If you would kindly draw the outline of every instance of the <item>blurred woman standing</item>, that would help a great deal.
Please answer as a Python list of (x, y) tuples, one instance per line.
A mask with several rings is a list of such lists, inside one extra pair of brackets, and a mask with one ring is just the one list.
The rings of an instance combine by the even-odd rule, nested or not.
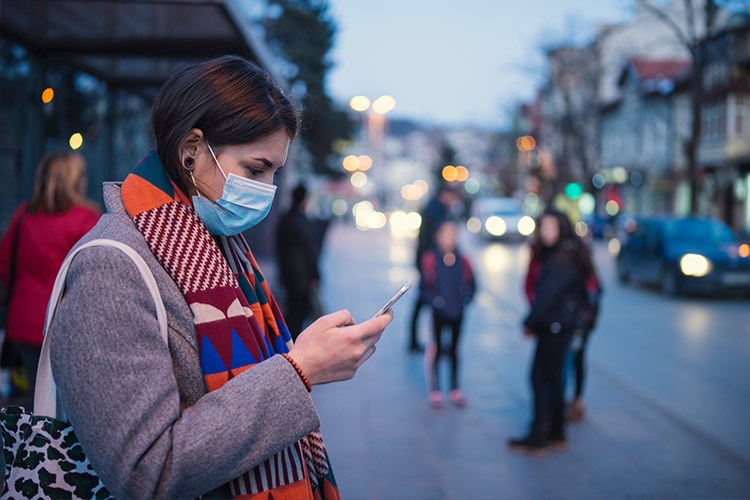
[(529, 452), (542, 452), (550, 445), (563, 448), (566, 443), (564, 409), (564, 388), (565, 362), (572, 337), (577, 327), (581, 310), (586, 300), (586, 281), (591, 265), (589, 254), (576, 234), (568, 217), (559, 211), (548, 209), (543, 214), (539, 222), (526, 281), (526, 291), (530, 304), (530, 310), (524, 322), (524, 334), (535, 338), (537, 343), (531, 370), (531, 380), (533, 392), (533, 420), (528, 434), (523, 437), (509, 440), (508, 444), (512, 449)]
[(21, 359), (29, 379), (29, 388), (32, 395), (43, 336), (45, 313), (56, 275), (66, 255), (78, 240), (96, 224), (100, 214), (96, 204), (85, 197), (86, 183), (86, 162), (82, 155), (72, 152), (57, 152), (46, 155), (38, 164), (32, 198), (17, 209), (13, 215), (9, 226), (0, 243), (0, 280), (10, 296), (6, 329), (7, 338), (4, 348), (13, 349)]

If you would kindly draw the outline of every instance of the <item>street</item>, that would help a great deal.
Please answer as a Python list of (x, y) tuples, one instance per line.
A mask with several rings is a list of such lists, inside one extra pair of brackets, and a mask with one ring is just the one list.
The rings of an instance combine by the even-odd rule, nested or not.
[[(323, 423), (323, 431), (343, 499), (595, 498), (729, 498), (750, 496), (750, 312), (747, 299), (669, 298), (645, 286), (618, 284), (613, 260), (601, 242), (594, 243), (595, 258), (605, 290), (599, 324), (588, 346), (589, 376), (585, 394), (587, 413), (582, 422), (568, 425), (568, 448), (538, 458), (515, 454), (507, 449), (505, 440), (525, 433), (530, 416), (530, 389), (527, 375), (533, 342), (523, 338), (519, 326), (525, 308), (522, 286), (527, 260), (526, 246), (516, 243), (490, 243), (464, 232), (460, 243), (474, 265), (480, 289), (464, 323), (461, 345), (461, 383), (469, 401), (465, 410), (448, 406), (436, 413), (427, 406), (422, 356), (406, 352), (408, 322), (417, 290), (410, 291), (394, 308), (395, 319), (382, 338), (376, 353), (351, 381), (314, 388), (313, 392)], [(348, 308), (359, 321), (372, 315), (406, 279), (414, 279), (412, 239), (392, 237), (388, 229), (360, 233), (351, 225), (337, 222), (329, 231), (323, 253), (323, 298), (326, 311)], [(425, 311), (420, 322), (422, 342), (429, 338), (429, 313)]]

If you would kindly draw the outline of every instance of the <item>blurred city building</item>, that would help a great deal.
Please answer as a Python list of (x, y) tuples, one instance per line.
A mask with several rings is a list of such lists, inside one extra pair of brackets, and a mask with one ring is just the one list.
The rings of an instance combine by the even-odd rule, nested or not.
[(685, 136), (689, 127), (688, 96), (685, 89), (691, 65), (689, 60), (655, 60), (633, 59), (624, 66), (618, 83), (619, 96), (600, 109), (600, 172), (610, 192), (615, 191), (624, 202), (624, 210), (630, 212), (661, 213), (688, 212), (684, 188), (680, 183), (684, 176), (685, 154), (675, 138)]
[[(686, 2), (673, 0), (665, 3), (637, 2), (634, 22), (600, 26), (592, 42), (582, 45), (563, 43), (547, 48), (546, 78), (534, 102), (524, 104), (518, 111), (517, 135), (529, 134), (536, 139), (536, 147), (529, 153), (519, 148), (519, 170), (528, 188), (550, 203), (572, 184), (579, 185), (596, 197), (596, 212), (626, 212), (687, 214), (691, 209), (691, 178), (695, 183), (695, 212), (722, 218), (738, 231), (750, 225), (749, 176), (750, 162), (747, 119), (750, 111), (750, 5), (728, 10), (713, 2), (694, 0), (690, 10)], [(700, 95), (701, 133), (695, 142), (696, 172), (691, 174), (688, 151), (692, 130), (692, 101)], [(695, 53), (701, 54), (698, 79), (694, 73)], [(697, 95), (692, 88), (702, 89)]]

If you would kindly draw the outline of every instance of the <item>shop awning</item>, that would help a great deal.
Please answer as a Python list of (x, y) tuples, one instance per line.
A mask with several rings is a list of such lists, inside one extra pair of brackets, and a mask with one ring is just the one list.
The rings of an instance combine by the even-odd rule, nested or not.
[(158, 87), (170, 74), (178, 62), (199, 60), (223, 54), (233, 54), (245, 56), (273, 72), (262, 38), (254, 29), (247, 8), (250, 4), (245, 0), (3, 0), (0, 9), (0, 31), (3, 37), (21, 44), (42, 59), (47, 58), (51, 61), (62, 61), (79, 68), (113, 85), (129, 87)]

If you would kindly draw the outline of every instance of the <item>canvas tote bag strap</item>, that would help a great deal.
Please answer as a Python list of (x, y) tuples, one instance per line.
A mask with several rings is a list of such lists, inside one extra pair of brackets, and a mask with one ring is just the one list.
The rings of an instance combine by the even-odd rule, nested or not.
[(41, 351), (34, 397), (34, 414), (62, 419), (62, 416), (57, 415), (56, 386), (51, 369), (49, 347), (50, 332), (49, 328), (63, 294), (67, 273), (73, 259), (82, 250), (92, 247), (113, 247), (122, 251), (134, 262), (147, 286), (156, 306), (156, 314), (160, 328), (160, 333), (164, 341), (168, 343), (168, 334), (166, 310), (163, 303), (154, 277), (143, 258), (129, 246), (117, 241), (106, 239), (96, 239), (79, 246), (66, 257), (57, 275), (53, 288), (47, 311), (44, 332), (44, 339)]

